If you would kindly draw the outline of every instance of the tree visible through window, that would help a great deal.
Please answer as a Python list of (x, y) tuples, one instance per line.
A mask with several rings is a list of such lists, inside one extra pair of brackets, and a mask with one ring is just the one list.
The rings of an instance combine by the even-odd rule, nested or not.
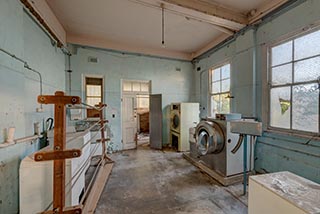
[(230, 98), (229, 100), (230, 92), (230, 64), (226, 64), (222, 66), (214, 68), (209, 71), (210, 73), (210, 84), (209, 89), (211, 109), (210, 115), (212, 116), (217, 113), (229, 113), (230, 111)]
[(285, 42), (284, 42), (270, 48), (270, 76), (269, 80), (270, 92), (270, 119), (269, 123), (271, 127), (308, 132), (319, 133), (319, 101), (320, 61), (320, 30)]

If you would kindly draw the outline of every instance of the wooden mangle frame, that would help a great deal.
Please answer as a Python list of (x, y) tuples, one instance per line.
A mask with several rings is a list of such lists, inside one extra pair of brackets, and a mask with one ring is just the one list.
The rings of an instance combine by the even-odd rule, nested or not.
[(105, 144), (109, 139), (105, 139), (104, 127), (108, 121), (104, 119), (104, 108), (108, 105), (100, 103), (99, 106), (100, 118), (99, 125), (100, 123), (101, 138), (97, 142), (102, 143), (102, 152), (100, 161), (96, 169), (95, 175), (90, 183), (92, 185), (85, 193), (83, 197), (87, 196), (84, 202), (78, 206), (70, 207), (65, 207), (65, 180), (66, 172), (65, 174), (66, 159), (75, 158), (80, 157), (82, 153), (81, 149), (72, 149), (66, 150), (66, 105), (70, 104), (74, 105), (77, 104), (81, 104), (81, 98), (76, 96), (66, 96), (64, 92), (58, 91), (53, 95), (44, 95), (38, 96), (38, 102), (42, 104), (54, 104), (54, 118), (55, 122), (53, 151), (38, 152), (34, 156), (35, 161), (53, 161), (53, 209), (51, 210), (40, 212), (44, 214), (69, 214), (94, 213), (96, 206), (108, 177), (111, 172), (113, 166), (113, 162), (106, 154), (106, 148)]

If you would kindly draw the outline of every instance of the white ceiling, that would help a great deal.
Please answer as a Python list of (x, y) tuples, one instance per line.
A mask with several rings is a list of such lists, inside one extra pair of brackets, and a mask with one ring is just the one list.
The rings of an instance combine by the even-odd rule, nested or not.
[[(210, 23), (211, 17), (204, 19), (198, 19), (199, 11), (193, 10), (189, 7), (184, 8), (179, 5), (170, 4), (170, 0), (139, 0), (47, 0), (48, 4), (55, 14), (67, 32), (67, 41), (71, 43), (83, 43), (80, 45), (86, 45), (99, 46), (103, 48), (117, 49), (137, 52), (164, 55), (169, 52), (178, 54), (190, 55), (190, 59), (226, 38), (245, 25), (243, 23), (231, 22), (229, 18), (226, 23), (220, 26)], [(271, 0), (199, 0), (210, 5), (221, 7), (239, 14), (246, 14), (250, 11), (263, 6)], [(161, 45), (161, 11), (160, 4), (164, 2), (165, 11), (165, 49)], [(218, 22), (224, 21), (220, 16)], [(216, 17), (212, 16), (212, 20), (216, 21)], [(204, 13), (199, 15), (209, 16)], [(235, 28), (231, 29), (232, 27), (234, 24)]]

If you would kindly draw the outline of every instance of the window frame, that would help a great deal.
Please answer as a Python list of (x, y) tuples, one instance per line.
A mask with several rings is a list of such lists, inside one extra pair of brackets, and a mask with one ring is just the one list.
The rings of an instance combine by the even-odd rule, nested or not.
[[(318, 132), (312, 132), (294, 129), (292, 127), (293, 122), (292, 119), (292, 114), (293, 110), (292, 105), (293, 87), (299, 85), (305, 85), (313, 83), (317, 83), (320, 81), (314, 80), (294, 82), (294, 76), (295, 68), (294, 70), (295, 63), (315, 58), (320, 57), (320, 54), (315, 55), (296, 60), (294, 58), (295, 44), (294, 40), (320, 30), (320, 26), (310, 29), (303, 29), (297, 32), (292, 33), (272, 42), (267, 45), (267, 96), (268, 101), (267, 112), (267, 131), (271, 131), (280, 133), (284, 133), (301, 136), (307, 136), (320, 137), (320, 124), (318, 128)], [(280, 88), (283, 87), (290, 87), (290, 128), (286, 128), (276, 127), (271, 126), (271, 89), (276, 88)], [(275, 66), (272, 66), (272, 48), (286, 43), (292, 41), (292, 54), (291, 61), (284, 63), (279, 64)], [(281, 66), (292, 64), (292, 83), (278, 84), (274, 86), (272, 84), (272, 68), (280, 67)], [(318, 120), (320, 123), (320, 99), (319, 97), (318, 106)]]
[[(231, 97), (231, 90), (232, 76), (232, 65), (230, 59), (228, 59), (224, 61), (216, 64), (215, 65), (210, 67), (208, 71), (208, 100), (209, 104), (208, 105), (209, 107), (208, 112), (209, 110), (208, 115), (211, 117), (215, 115), (213, 111), (212, 110), (212, 101), (211, 103), (212, 96), (217, 95), (222, 95), (229, 94)], [(228, 79), (230, 80), (230, 84), (229, 91), (225, 92), (216, 93), (212, 93), (212, 82), (213, 84), (212, 77), (212, 71), (218, 68), (220, 68), (226, 65), (229, 64), (230, 66), (230, 76)], [(232, 106), (231, 99), (229, 102), (229, 112), (231, 112)], [(227, 80), (225, 79), (219, 79), (220, 87), (223, 80)], [(222, 112), (218, 112), (216, 113), (220, 113)]]
[[(89, 97), (90, 98), (101, 98), (101, 103), (103, 103), (104, 98), (103, 94), (104, 90), (103, 83), (104, 85), (104, 81), (102, 77), (101, 78), (99, 77), (87, 77), (89, 76), (85, 77), (85, 99), (87, 103)], [(88, 96), (88, 92), (87, 87), (89, 85), (94, 85), (101, 86), (101, 96)], [(87, 79), (99, 79), (101, 80), (101, 84), (88, 84), (87, 81), (88, 83)]]
[[(91, 78), (102, 79), (102, 86), (101, 91), (102, 89), (101, 98), (101, 102), (104, 103), (106, 97), (104, 96), (105, 84), (105, 77), (104, 75), (90, 74), (82, 74), (82, 89), (81, 96), (83, 101), (86, 102), (87, 102), (87, 88), (86, 84), (87, 82), (87, 78)], [(83, 113), (84, 118), (87, 118), (91, 120), (98, 120), (98, 118), (97, 116), (93, 116), (91, 115), (97, 111), (93, 109), (86, 109)]]

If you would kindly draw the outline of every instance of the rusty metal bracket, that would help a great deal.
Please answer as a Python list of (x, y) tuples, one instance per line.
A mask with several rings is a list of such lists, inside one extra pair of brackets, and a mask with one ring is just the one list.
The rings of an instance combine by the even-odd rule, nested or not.
[(78, 149), (70, 149), (72, 150), (57, 151), (39, 152), (34, 155), (35, 162), (36, 161), (42, 161), (57, 160), (75, 158), (80, 157), (82, 153), (82, 151)]

